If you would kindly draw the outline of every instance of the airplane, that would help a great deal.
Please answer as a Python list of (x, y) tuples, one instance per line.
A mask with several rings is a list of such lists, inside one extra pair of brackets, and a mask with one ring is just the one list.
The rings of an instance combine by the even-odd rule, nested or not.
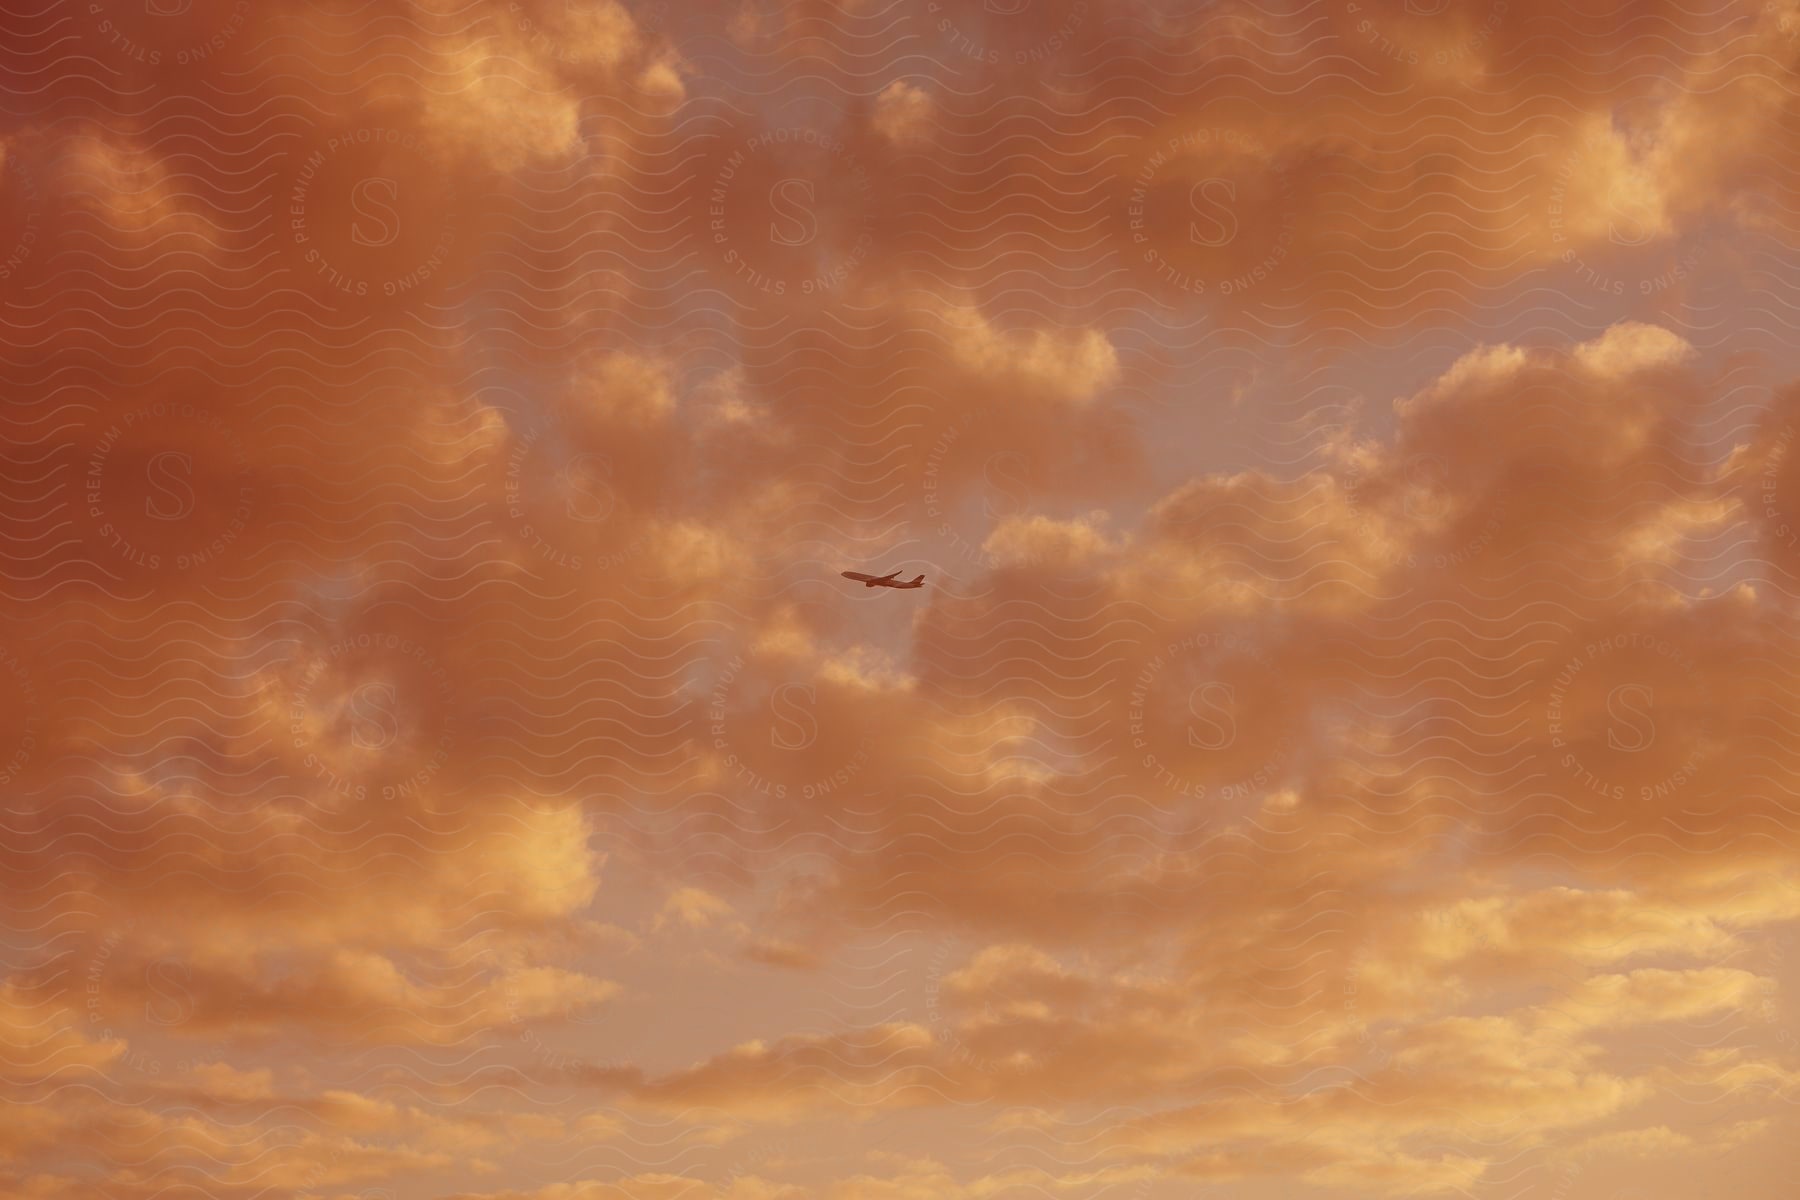
[(924, 574), (920, 574), (910, 581), (896, 581), (900, 573), (898, 570), (882, 577), (876, 577), (862, 573), (849, 571), (840, 572), (842, 576), (862, 583), (869, 588), (880, 586), (903, 589), (923, 587)]

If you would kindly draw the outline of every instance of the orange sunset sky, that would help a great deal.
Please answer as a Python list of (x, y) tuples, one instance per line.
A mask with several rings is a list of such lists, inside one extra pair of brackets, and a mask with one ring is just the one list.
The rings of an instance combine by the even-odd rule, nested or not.
[[(1800, 1156), (1800, 0), (12, 0), (0, 20), (0, 447), (0, 1200), (1788, 1200)], [(926, 576), (917, 591), (861, 588), (841, 570)]]

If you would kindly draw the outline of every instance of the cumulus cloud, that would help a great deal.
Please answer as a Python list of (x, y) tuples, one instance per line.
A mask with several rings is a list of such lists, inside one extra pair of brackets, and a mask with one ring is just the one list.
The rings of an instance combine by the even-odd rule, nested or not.
[[(6, 642), (0, 649), (0, 874), (10, 947), (0, 971), (0, 1193), (32, 1197), (453, 1195), (490, 1200), (1088, 1196), (1146, 1186), (1307, 1184), (1368, 1196), (1456, 1194), (1577, 1160), (1603, 1190), (1652, 1155), (1687, 1196), (1722, 1149), (1760, 1181), (1796, 1091), (1791, 619), (1800, 525), (1799, 390), (1777, 323), (1796, 306), (1770, 264), (1794, 241), (1782, 198), (1797, 42), (1780, 5), (1745, 19), (1650, 2), (1621, 27), (1546, 4), (1130, 11), (1082, 0), (990, 5), (978, 23), (937, 5), (655, 3), (380, 3), (342, 9), (200, 1), (7, 16), (0, 61), (21, 100), (0, 123), (0, 296), (7, 325)], [(915, 592), (853, 589), (842, 569), (926, 575)]]

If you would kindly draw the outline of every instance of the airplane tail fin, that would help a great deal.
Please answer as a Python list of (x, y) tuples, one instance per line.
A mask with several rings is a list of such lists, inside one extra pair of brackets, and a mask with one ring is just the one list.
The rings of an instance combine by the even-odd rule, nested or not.
[(925, 578), (923, 574), (920, 574), (910, 581), (911, 584), (916, 585), (921, 584)]

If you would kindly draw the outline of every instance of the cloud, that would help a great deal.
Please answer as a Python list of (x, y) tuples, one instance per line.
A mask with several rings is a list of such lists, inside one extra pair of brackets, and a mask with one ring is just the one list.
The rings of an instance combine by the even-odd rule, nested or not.
[(902, 80), (897, 80), (885, 88), (877, 97), (871, 125), (877, 133), (900, 146), (915, 146), (928, 140), (931, 132), (932, 102), (927, 92)]
[(717, 897), (697, 888), (683, 888), (669, 897), (656, 921), (657, 928), (676, 923), (687, 928), (703, 928), (713, 924), (718, 918), (732, 913), (731, 906)]
[[(925, 7), (781, 0), (705, 15), (683, 4), (438, 2), (343, 9), (204, 1), (9, 17), (0, 60), (22, 98), (0, 128), (1, 280), (8, 329), (7, 644), (0, 648), (0, 870), (11, 951), (0, 1000), (0, 1192), (35, 1197), (448, 1192), (515, 1198), (1070, 1195), (1176, 1180), (1332, 1187), (1370, 1197), (1472, 1191), (1525, 1163), (1591, 1155), (1596, 1190), (1624, 1175), (1600, 1159), (1660, 1155), (1670, 1195), (1702, 1185), (1678, 1173), (1719, 1148), (1761, 1171), (1796, 1088), (1787, 935), (1800, 914), (1789, 758), (1800, 399), (1774, 321), (1794, 306), (1766, 270), (1791, 235), (1780, 199), (1796, 42), (1780, 5), (1741, 21), (1658, 0), (1603, 28), (1549, 3), (1277, 12), (1238, 3), (1125, 11), (1083, 0), (991, 5), (979, 22)], [(919, 592), (867, 595), (836, 576), (872, 564), (928, 576)]]
[(1118, 376), (1118, 358), (1103, 332), (1092, 329), (1070, 333), (1036, 330), (1007, 333), (997, 329), (977, 312), (969, 310), (947, 310), (944, 315), (951, 359), (976, 377), (1008, 389), (1073, 403), (1086, 402)]
[(570, 1183), (557, 1183), (529, 1191), (510, 1190), (502, 1192), (459, 1193), (447, 1200), (798, 1200), (806, 1194), (803, 1190), (752, 1177), (738, 1178), (725, 1185), (716, 1185), (700, 1179), (665, 1173), (644, 1173), (609, 1182), (586, 1180)]

